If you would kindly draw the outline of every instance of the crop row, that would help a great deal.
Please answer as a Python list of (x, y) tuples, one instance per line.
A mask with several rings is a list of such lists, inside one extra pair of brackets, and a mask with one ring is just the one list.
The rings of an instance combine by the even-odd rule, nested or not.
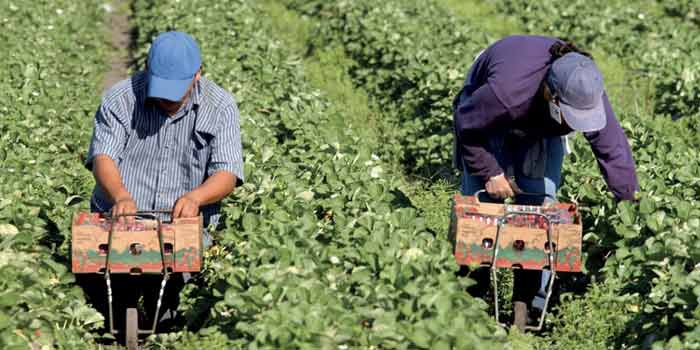
[(99, 94), (96, 90), (104, 67), (103, 12), (100, 1), (78, 2), (58, 0), (21, 3), (4, 1), (0, 5), (0, 20), (3, 28), (0, 38), (4, 45), (0, 70), (3, 81), (0, 91), (0, 170), (0, 310), (0, 349), (52, 348), (61, 349), (86, 348), (92, 336), (89, 332), (99, 326), (103, 317), (87, 305), (80, 290), (73, 286), (74, 278), (67, 268), (67, 240), (73, 210), (86, 207), (86, 199), (90, 192), (91, 175), (83, 168), (81, 158), (90, 137), (92, 118)]
[(395, 127), (394, 132), (384, 137), (397, 140), (399, 156), (408, 174), (417, 174), (426, 177), (449, 174), (452, 146), (451, 97), (456, 94), (464, 80), (465, 69), (479, 51), (487, 44), (486, 37), (473, 28), (458, 20), (433, 2), (413, 1), (386, 1), (378, 4), (367, 1), (306, 1), (284, 0), (288, 7), (304, 15), (318, 19), (313, 46), (323, 46), (329, 43), (343, 47), (347, 56), (357, 63), (349, 72), (357, 85), (362, 87), (381, 107), (385, 117), (390, 118)]
[(456, 278), (450, 243), (428, 231), (414, 209), (399, 204), (398, 179), (376, 152), (380, 146), (360, 142), (353, 130), (346, 130), (337, 139), (326, 98), (306, 82), (300, 59), (273, 37), (269, 24), (254, 1), (232, 0), (215, 2), (195, 1), (164, 5), (142, 0), (136, 2), (136, 25), (139, 30), (138, 55), (142, 59), (154, 34), (171, 27), (194, 34), (202, 48), (206, 75), (236, 95), (241, 112), (247, 183), (225, 204), (226, 226), (215, 236), (218, 244), (209, 252), (200, 287), (188, 289), (188, 299), (183, 307), (191, 329), (200, 331), (156, 337), (152, 342), (163, 345), (176, 340), (185, 348), (188, 341), (246, 348), (368, 348), (374, 346), (394, 348), (493, 348), (504, 336), (484, 311), (487, 305), (463, 292), (467, 282)]
[[(700, 170), (696, 161), (698, 148), (697, 125), (692, 119), (674, 123), (669, 119), (625, 111), (619, 115), (630, 140), (637, 163), (641, 187), (639, 203), (614, 203), (602, 183), (592, 152), (583, 139), (577, 138), (574, 143), (574, 153), (567, 159), (564, 170), (565, 182), (560, 193), (562, 199), (578, 201), (584, 209), (589, 273), (608, 281), (621, 296), (619, 302), (626, 321), (609, 342), (630, 345), (669, 338), (697, 326), (698, 296), (693, 287), (700, 273), (696, 268), (700, 251), (697, 241), (700, 212), (697, 201)], [(454, 18), (431, 2), (421, 2), (420, 7), (412, 1), (388, 1), (378, 5), (370, 1), (289, 1), (284, 2), (291, 8), (309, 17), (318, 19), (316, 31), (319, 42), (339, 42), (358, 65), (351, 70), (357, 84), (384, 105), (393, 105), (398, 114), (396, 121), (399, 135), (412, 134), (426, 141), (438, 135), (445, 138), (432, 144), (409, 142), (405, 149), (414, 155), (441, 154), (436, 159), (438, 165), (447, 166), (446, 155), (449, 151), (450, 101), (462, 73), (467, 69), (474, 53), (484, 44), (479, 33), (466, 22)], [(633, 56), (640, 44), (629, 32), (609, 33), (606, 23), (635, 22), (629, 15), (612, 12), (583, 23), (586, 19), (583, 2), (557, 4), (568, 8), (561, 16), (545, 15), (554, 10), (534, 11), (529, 7), (508, 7), (513, 15), (533, 18), (525, 24), (546, 29), (550, 34), (572, 37), (585, 45), (608, 45), (617, 49), (622, 59), (657, 77), (659, 90), (672, 77), (667, 58), (651, 64), (651, 58)], [(686, 107), (688, 95), (680, 92), (694, 90), (693, 85), (680, 85), (673, 98), (662, 97), (658, 105), (664, 111), (677, 111), (689, 116), (696, 112)], [(688, 28), (681, 26), (677, 36), (693, 35)], [(666, 16), (655, 19), (664, 23), (674, 20)], [(605, 310), (593, 310), (592, 314), (604, 317)], [(430, 128), (416, 127), (417, 123), (428, 123)], [(545, 19), (558, 22), (560, 26), (549, 25)], [(684, 57), (676, 68), (690, 62)], [(641, 297), (639, 304), (625, 305)], [(606, 40), (601, 38), (603, 34), (616, 37)], [(664, 44), (668, 50), (677, 50), (670, 44)], [(428, 90), (427, 86), (437, 86), (438, 90)], [(649, 48), (643, 55), (655, 53)]]
[[(697, 198), (700, 193), (698, 154), (698, 112), (700, 84), (695, 75), (698, 67), (697, 24), (692, 22), (694, 12), (690, 2), (681, 0), (652, 3), (612, 1), (598, 2), (541, 2), (499, 1), (501, 9), (519, 17), (530, 31), (563, 36), (621, 59), (630, 69), (643, 75), (637, 79), (650, 79), (655, 85), (655, 113), (689, 120), (673, 123), (663, 118), (626, 111), (621, 115), (638, 167), (641, 190), (639, 204), (616, 206), (602, 195), (600, 186), (576, 183), (564, 186), (562, 194), (579, 199), (591, 207), (587, 237), (591, 243), (589, 263), (598, 263), (611, 249), (615, 253), (605, 264), (605, 277), (624, 282), (621, 293), (641, 297), (643, 302), (630, 308), (633, 312), (622, 342), (628, 344), (652, 343), (659, 340), (666, 340), (664, 347), (700, 348), (698, 299), (700, 292), (696, 287), (699, 277), (700, 247), (697, 242), (700, 216)], [(580, 142), (572, 163), (565, 167), (566, 176), (581, 179), (593, 179), (595, 169), (582, 166), (591, 160), (590, 154)]]
[[(204, 272), (184, 291), (181, 307), (188, 331), (151, 337), (150, 348), (433, 348), (488, 349), (505, 346), (507, 338), (486, 313), (486, 303), (463, 292), (470, 280), (455, 278), (451, 247), (443, 233), (429, 229), (418, 212), (402, 199), (403, 174), (391, 173), (397, 157), (409, 175), (450, 174), (451, 102), (475, 53), (488, 44), (484, 34), (431, 1), (283, 1), (289, 8), (315, 20), (318, 25), (311, 46), (339, 45), (354, 63), (349, 72), (354, 82), (382, 107), (387, 142), (369, 145), (358, 130), (340, 130), (331, 100), (309, 86), (302, 61), (279, 40), (257, 1), (248, 0), (159, 2), (154, 0), (137, 0), (133, 3), (137, 58), (142, 66), (150, 41), (162, 30), (177, 29), (193, 33), (203, 50), (205, 74), (235, 95), (241, 111), (247, 182), (225, 201), (225, 225), (215, 232), (216, 245), (207, 252)], [(0, 38), (11, 46), (0, 70), (9, 81), (1, 90), (0, 125), (0, 273), (7, 277), (0, 281), (0, 348), (21, 349), (28, 347), (86, 348), (102, 318), (86, 305), (67, 268), (67, 238), (73, 211), (85, 208), (93, 181), (81, 161), (90, 136), (92, 114), (97, 105), (96, 81), (104, 68), (100, 2), (78, 5), (63, 1), (44, 1), (21, 7), (8, 3), (0, 5), (4, 29)], [(590, 149), (580, 137), (573, 141), (573, 152), (565, 163), (561, 199), (578, 201), (584, 212), (588, 274), (605, 282), (591, 286), (589, 294), (564, 302), (544, 348), (603, 347), (641, 347), (645, 342), (668, 348), (700, 348), (700, 238), (699, 124), (689, 117), (678, 121), (626, 110), (619, 114), (637, 161), (641, 190), (638, 203), (616, 203), (606, 192)], [(656, 81), (657, 112), (673, 116), (698, 114), (692, 30), (698, 30), (691, 0), (664, 1), (644, 11), (616, 0), (598, 4), (603, 17), (581, 2), (536, 4), (510, 0), (498, 5), (520, 18), (531, 31), (560, 34), (613, 54)], [(18, 38), (33, 37), (31, 45)]]

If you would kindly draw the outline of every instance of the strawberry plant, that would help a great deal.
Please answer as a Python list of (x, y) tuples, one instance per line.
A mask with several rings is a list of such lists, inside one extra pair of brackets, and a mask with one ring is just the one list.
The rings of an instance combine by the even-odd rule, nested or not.
[[(246, 0), (158, 2), (154, 0), (133, 0), (136, 66), (142, 68), (149, 44), (160, 31), (175, 29), (190, 32), (202, 46), (205, 74), (235, 95), (241, 111), (246, 183), (224, 202), (225, 224), (213, 233), (217, 243), (206, 252), (204, 271), (182, 292), (183, 331), (149, 337), (146, 348), (238, 348), (553, 349), (615, 348), (700, 349), (700, 239), (698, 106), (696, 18), (692, 1), (622, 2), (547, 2), (497, 1), (498, 8), (519, 18), (527, 31), (567, 37), (622, 61), (628, 70), (653, 83), (654, 114), (622, 101), (613, 101), (632, 146), (641, 187), (637, 203), (617, 203), (608, 195), (587, 143), (577, 136), (565, 161), (561, 200), (578, 201), (584, 217), (586, 272), (595, 281), (584, 295), (564, 294), (544, 334), (532, 336), (501, 330), (488, 314), (489, 305), (464, 291), (474, 281), (456, 277), (450, 242), (437, 225), (427, 225), (427, 218), (448, 215), (441, 206), (418, 210), (405, 197), (408, 177), (451, 178), (451, 102), (476, 52), (489, 44), (490, 36), (464, 18), (458, 18), (435, 1), (281, 1), (290, 10), (310, 20), (314, 27), (308, 50), (331, 44), (349, 59), (348, 75), (381, 109), (380, 129), (386, 142), (367, 142), (364, 131), (343, 127), (332, 99), (310, 85), (302, 59), (276, 37), (275, 27), (258, 1)], [(67, 267), (70, 221), (73, 211), (85, 209), (93, 184), (91, 174), (82, 167), (94, 111), (100, 99), (95, 89), (105, 65), (102, 3), (92, 2), (42, 1), (19, 5), (7, 2), (0, 5), (1, 39), (9, 45), (0, 70), (7, 79), (0, 92), (4, 104), (0, 109), (0, 272), (0, 347), (10, 349), (41, 348), (94, 348), (103, 317), (88, 306)]]
[(385, 1), (379, 5), (370, 1), (291, 1), (284, 1), (291, 8), (305, 15), (317, 17), (316, 40), (311, 46), (322, 46), (329, 42), (341, 45), (356, 64), (350, 71), (353, 80), (382, 106), (395, 129), (387, 138), (396, 139), (401, 145), (399, 156), (407, 173), (433, 178), (437, 175), (447, 176), (451, 174), (452, 141), (451, 100), (463, 84), (466, 67), (472, 62), (474, 55), (487, 45), (486, 37), (466, 23), (460, 21), (433, 2), (415, 1)]
[[(247, 181), (225, 206), (226, 227), (217, 234), (218, 245), (209, 252), (201, 287), (188, 289), (189, 300), (183, 306), (192, 330), (207, 330), (201, 340), (226, 339), (231, 345), (249, 348), (291, 347), (298, 348), (373, 347), (406, 348), (491, 348), (503, 341), (504, 332), (498, 330), (485, 311), (487, 305), (463, 292), (469, 280), (456, 278), (450, 243), (428, 230), (413, 208), (397, 205), (399, 178), (389, 173), (390, 166), (374, 152), (382, 151), (377, 145), (363, 144), (350, 129), (340, 134), (329, 129), (328, 103), (321, 92), (312, 90), (305, 81), (303, 67), (290, 51), (269, 36), (269, 23), (255, 13), (260, 10), (253, 1), (231, 0), (207, 7), (198, 2), (181, 2), (174, 6), (139, 0), (136, 4), (139, 33), (139, 58), (143, 58), (153, 34), (171, 27), (192, 33), (202, 46), (206, 74), (236, 95), (242, 115)], [(197, 335), (185, 333), (179, 335), (154, 337), (153, 344), (168, 344)]]
[(0, 349), (69, 349), (94, 347), (92, 330), (96, 330), (102, 323), (102, 316), (87, 305), (80, 289), (73, 285), (74, 277), (68, 270), (67, 251), (71, 217), (74, 210), (85, 208), (91, 189), (91, 175), (82, 166), (81, 158), (90, 136), (90, 126), (98, 95), (96, 91), (101, 73), (104, 69), (105, 44), (102, 37), (103, 13), (101, 2), (41, 1), (20, 3), (7, 1), (0, 4), (0, 19), (3, 25), (0, 37), (5, 46), (0, 71), (3, 78), (0, 97), (4, 102), (0, 110), (0, 230), (0, 270), (3, 277), (0, 283)]

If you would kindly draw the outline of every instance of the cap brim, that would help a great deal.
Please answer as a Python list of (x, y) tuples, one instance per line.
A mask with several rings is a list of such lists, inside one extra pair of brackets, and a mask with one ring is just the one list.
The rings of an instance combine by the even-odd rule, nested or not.
[(184, 96), (192, 82), (192, 78), (181, 80), (169, 80), (160, 78), (152, 74), (149, 74), (147, 96), (153, 98), (160, 98), (172, 101), (180, 101)]
[(604, 106), (603, 107), (602, 97), (600, 103), (593, 108), (589, 109), (577, 109), (569, 105), (560, 102), (560, 107), (563, 118), (569, 126), (574, 130), (582, 132), (590, 132), (602, 130), (606, 125), (606, 118)]

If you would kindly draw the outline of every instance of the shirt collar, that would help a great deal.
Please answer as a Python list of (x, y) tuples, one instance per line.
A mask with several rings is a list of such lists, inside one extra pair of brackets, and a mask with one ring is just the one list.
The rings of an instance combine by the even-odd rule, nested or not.
[(202, 88), (201, 85), (201, 77), (194, 85), (193, 89), (192, 89), (190, 98), (193, 106), (197, 106), (198, 107), (201, 103)]

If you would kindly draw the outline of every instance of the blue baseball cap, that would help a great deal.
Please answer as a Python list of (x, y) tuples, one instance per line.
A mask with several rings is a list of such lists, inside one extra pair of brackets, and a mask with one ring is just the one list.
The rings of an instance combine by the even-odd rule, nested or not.
[(147, 93), (148, 97), (160, 98), (172, 101), (180, 101), (187, 91), (196, 73), (201, 68), (201, 57), (198, 45), (190, 35), (182, 32), (171, 31), (160, 34), (152, 44), (149, 51), (147, 64), (148, 84)]
[(549, 71), (546, 79), (550, 89), (558, 99), (562, 117), (571, 128), (577, 131), (586, 132), (598, 131), (606, 127), (606, 117), (603, 102), (604, 85), (602, 75), (591, 58), (578, 53), (571, 52), (554, 61)]

